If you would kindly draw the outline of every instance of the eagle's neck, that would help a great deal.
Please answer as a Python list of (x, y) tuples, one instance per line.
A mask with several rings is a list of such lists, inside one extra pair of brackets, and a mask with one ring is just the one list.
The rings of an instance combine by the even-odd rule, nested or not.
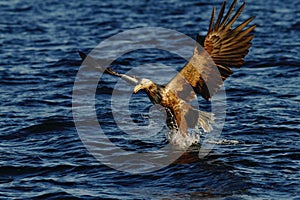
[(162, 89), (162, 88), (163, 87), (158, 85), (154, 83), (150, 85), (146, 90), (146, 92), (149, 98), (153, 104), (160, 104), (162, 99), (161, 93)]

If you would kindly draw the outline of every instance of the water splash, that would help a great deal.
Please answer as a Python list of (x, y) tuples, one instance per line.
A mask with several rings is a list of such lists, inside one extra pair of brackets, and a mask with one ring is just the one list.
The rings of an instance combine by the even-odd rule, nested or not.
[(198, 144), (200, 141), (201, 140), (200, 136), (201, 134), (200, 130), (196, 129), (194, 130), (190, 131), (189, 130), (187, 135), (183, 134), (178, 130), (170, 130), (166, 132), (166, 137), (169, 142), (175, 146), (180, 149), (184, 149), (189, 147), (194, 144)]

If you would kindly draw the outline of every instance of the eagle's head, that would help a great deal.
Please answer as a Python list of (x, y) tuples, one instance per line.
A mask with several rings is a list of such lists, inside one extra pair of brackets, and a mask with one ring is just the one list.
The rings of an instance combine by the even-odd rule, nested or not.
[(135, 87), (134, 89), (134, 93), (136, 93), (141, 90), (149, 90), (153, 85), (154, 87), (155, 83), (148, 79), (142, 78), (139, 82)]

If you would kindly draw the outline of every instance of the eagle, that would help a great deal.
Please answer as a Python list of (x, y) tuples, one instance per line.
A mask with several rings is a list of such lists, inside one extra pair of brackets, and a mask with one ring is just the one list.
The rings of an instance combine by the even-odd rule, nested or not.
[(119, 73), (110, 68), (101, 68), (94, 58), (80, 51), (78, 52), (85, 64), (101, 69), (105, 73), (122, 78), (123, 79), (134, 86), (134, 93), (141, 91), (145, 92), (153, 104), (161, 105), (166, 110), (166, 123), (169, 129), (179, 131), (182, 136), (187, 136), (189, 128), (201, 127), (205, 133), (212, 131), (212, 126), (215, 119), (213, 113), (199, 110), (193, 107), (190, 103), (195, 98), (197, 94), (202, 96), (206, 100), (210, 100), (213, 95), (218, 91), (224, 82), (233, 72), (232, 68), (240, 68), (244, 63), (244, 58), (247, 55), (252, 44), (251, 42), (254, 37), (253, 31), (257, 25), (249, 25), (255, 17), (251, 17), (233, 28), (232, 27), (242, 12), (245, 6), (245, 2), (241, 5), (233, 15), (237, 1), (238, 0), (234, 0), (224, 17), (224, 12), (226, 5), (226, 1), (224, 1), (216, 19), (216, 7), (213, 8), (208, 30), (206, 36), (201, 36), (197, 34), (195, 47), (193, 54), (181, 70), (165, 85), (161, 85), (157, 84), (151, 80)]

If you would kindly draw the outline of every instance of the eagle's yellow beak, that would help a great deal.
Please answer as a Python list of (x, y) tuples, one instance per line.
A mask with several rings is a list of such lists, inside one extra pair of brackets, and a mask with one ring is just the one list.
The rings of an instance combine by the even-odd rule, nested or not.
[(142, 89), (142, 85), (140, 84), (139, 84), (135, 86), (134, 89), (134, 93), (136, 93), (140, 90)]

